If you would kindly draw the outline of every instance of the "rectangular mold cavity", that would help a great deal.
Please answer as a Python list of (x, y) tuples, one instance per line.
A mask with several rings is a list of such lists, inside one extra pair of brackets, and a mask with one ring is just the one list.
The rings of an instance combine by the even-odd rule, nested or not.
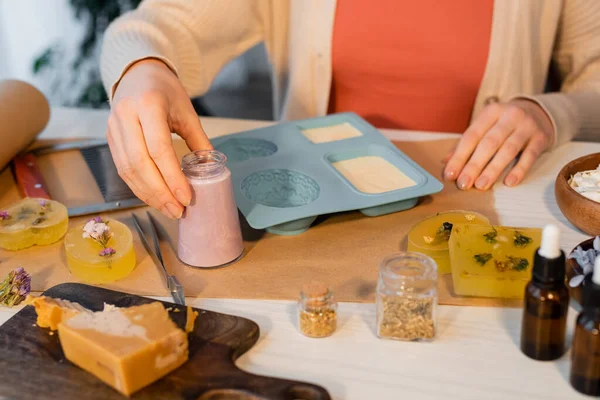
[(362, 132), (349, 122), (337, 122), (329, 121), (329, 124), (323, 124), (324, 121), (308, 121), (297, 125), (303, 135), (313, 143), (318, 144), (326, 143), (364, 136)]
[(380, 145), (370, 145), (363, 148), (358, 148), (329, 154), (325, 157), (331, 165), (344, 179), (348, 184), (361, 193), (369, 195), (380, 195), (405, 189), (413, 189), (423, 184), (425, 178), (401, 156)]

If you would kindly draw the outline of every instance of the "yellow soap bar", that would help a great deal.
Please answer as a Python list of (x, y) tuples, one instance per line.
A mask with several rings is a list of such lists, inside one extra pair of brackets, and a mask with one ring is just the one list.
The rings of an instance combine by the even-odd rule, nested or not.
[(28, 295), (24, 302), (25, 304), (34, 306), (37, 316), (37, 325), (43, 328), (49, 328), (52, 330), (57, 330), (60, 323), (80, 313), (90, 313), (91, 311), (76, 303), (65, 300), (52, 298), (44, 296), (36, 297)]
[(5, 209), (0, 209), (0, 247), (12, 251), (19, 250), (36, 245), (48, 245), (57, 242), (64, 236), (68, 229), (68, 212), (66, 207), (58, 202), (50, 200), (31, 198), (27, 198), (11, 205)]
[(438, 274), (447, 274), (452, 272), (450, 265), (450, 261), (448, 249), (448, 242), (453, 225), (458, 224), (466, 224), (489, 225), (489, 220), (484, 215), (470, 211), (449, 211), (447, 212), (439, 213), (423, 220), (412, 227), (408, 234), (408, 243), (407, 250), (424, 254), (429, 256), (436, 262), (438, 269)]
[[(109, 229), (108, 233), (109, 237), (104, 247), (101, 242), (85, 234), (84, 227), (88, 226), (88, 231), (93, 233), (99, 230), (91, 231), (88, 223), (80, 225), (70, 230), (65, 237), (65, 249), (67, 262), (70, 272), (83, 282), (94, 284), (108, 283), (121, 279), (129, 275), (135, 267), (136, 263), (132, 234), (129, 228), (121, 222), (111, 219), (102, 219), (95, 217), (99, 222), (95, 225), (103, 224)], [(110, 248), (110, 253), (105, 252)]]
[(161, 303), (155, 302), (148, 304), (126, 308), (110, 308), (101, 312), (89, 313), (81, 313), (60, 324), (58, 329), (60, 342), (64, 353), (68, 360), (106, 383), (125, 395), (128, 396), (161, 378), (185, 363), (188, 358), (188, 342), (186, 333), (176, 326)]
[(526, 285), (531, 278), (531, 272), (534, 255), (541, 243), (542, 230), (537, 228), (519, 228), (495, 226), (471, 225), (454, 225), (449, 242), (449, 249), (454, 290), (458, 295), (482, 297), (515, 298), (523, 298)]

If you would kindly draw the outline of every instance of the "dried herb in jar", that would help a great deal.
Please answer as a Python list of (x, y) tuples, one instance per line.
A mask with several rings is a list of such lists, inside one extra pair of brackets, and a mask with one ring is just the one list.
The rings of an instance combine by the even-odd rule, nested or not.
[(334, 333), (337, 327), (337, 304), (332, 293), (327, 286), (319, 282), (312, 282), (303, 286), (298, 306), (298, 316), (299, 328), (304, 335), (315, 338), (321, 338), (329, 336)]
[(335, 332), (337, 325), (337, 314), (335, 310), (326, 308), (324, 309), (313, 309), (315, 310), (308, 309), (300, 311), (299, 320), (300, 329), (304, 335), (317, 338), (329, 336)]
[(382, 316), (379, 325), (379, 334), (383, 336), (405, 340), (432, 339), (435, 335), (434, 312), (434, 297), (414, 298), (391, 296), (384, 296), (382, 299)]

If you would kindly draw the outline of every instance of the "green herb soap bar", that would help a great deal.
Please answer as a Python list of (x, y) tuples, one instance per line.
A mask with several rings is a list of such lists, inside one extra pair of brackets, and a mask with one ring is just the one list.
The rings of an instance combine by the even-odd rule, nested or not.
[(542, 229), (534, 228), (517, 228), (496, 226), (470, 225), (463, 224), (454, 226), (449, 241), (449, 252), (455, 293), (464, 296), (509, 298), (523, 298), (526, 283), (531, 279), (531, 271), (534, 255), (541, 242)]
[(0, 209), (0, 247), (9, 250), (19, 250), (36, 245), (46, 245), (54, 243), (58, 241), (64, 236), (68, 229), (68, 212), (66, 207), (60, 203), (51, 200), (27, 198), (11, 205), (5, 209)]

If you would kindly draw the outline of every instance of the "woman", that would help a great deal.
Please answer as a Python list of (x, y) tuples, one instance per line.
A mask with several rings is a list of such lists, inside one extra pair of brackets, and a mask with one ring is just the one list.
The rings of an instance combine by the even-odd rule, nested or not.
[[(456, 149), (446, 157), (444, 178), (463, 188), (489, 189), (510, 163), (519, 157), (503, 182), (510, 187), (519, 184), (540, 154), (577, 136), (585, 138), (597, 137), (600, 127), (600, 2), (595, 0), (455, 0), (451, 2), (398, 0), (295, 0), (145, 0), (138, 9), (120, 17), (106, 30), (100, 68), (112, 105), (107, 138), (119, 173), (139, 198), (171, 218), (179, 218), (192, 197), (171, 144), (170, 131), (179, 134), (192, 150), (211, 148), (188, 97), (204, 94), (223, 65), (261, 41), (265, 42), (272, 69), (275, 118), (296, 119), (325, 115), (329, 112), (354, 111), (379, 127), (464, 133)], [(543, 93), (550, 64), (555, 66), (562, 85), (559, 93)]]

